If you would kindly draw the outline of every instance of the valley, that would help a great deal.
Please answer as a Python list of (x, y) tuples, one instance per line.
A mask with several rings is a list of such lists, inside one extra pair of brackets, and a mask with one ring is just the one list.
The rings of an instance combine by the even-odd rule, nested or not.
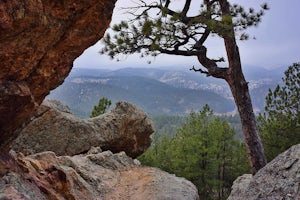
[[(201, 74), (190, 71), (177, 68), (173, 69), (167, 68), (124, 68), (116, 70), (96, 69), (88, 69), (74, 68), (63, 84), (48, 95), (47, 99), (56, 99), (69, 106), (74, 114), (82, 118), (88, 117), (93, 107), (102, 96), (112, 100), (112, 102), (123, 101), (128, 101), (140, 107), (151, 115), (185, 115), (193, 111), (199, 111), (206, 103), (218, 114), (234, 114), (236, 110), (229, 88), (224, 80), (207, 77)], [(267, 72), (260, 68), (257, 72), (250, 71), (250, 72), (245, 71), (246, 77), (249, 81), (249, 86), (255, 112), (259, 112), (263, 110), (265, 99), (269, 88), (272, 88), (280, 82), (281, 73), (274, 71)]]

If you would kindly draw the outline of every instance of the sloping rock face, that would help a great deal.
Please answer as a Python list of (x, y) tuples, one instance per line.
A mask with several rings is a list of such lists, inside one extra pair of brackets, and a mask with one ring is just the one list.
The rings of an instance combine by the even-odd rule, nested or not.
[(115, 0), (67, 0), (10, 0), (8, 1), (0, 1), (0, 61), (1, 65), (0, 74), (0, 151), (8, 150), (11, 142), (17, 135), (16, 129), (20, 127), (25, 121), (31, 117), (35, 109), (43, 100), (48, 93), (62, 83), (72, 67), (74, 60), (87, 48), (98, 41), (103, 35), (110, 22)]
[(147, 116), (145, 112), (139, 108), (127, 102), (118, 102), (113, 110), (103, 115), (89, 119), (80, 119), (68, 112), (67, 108), (57, 101), (45, 101), (40, 107), (36, 115), (31, 121), (21, 132), (19, 136), (14, 142), (12, 147), (15, 151), (24, 153), (25, 155), (47, 151), (52, 151), (59, 155), (76, 155), (88, 151), (91, 146), (99, 146), (103, 149), (117, 153), (121, 151), (125, 151), (127, 155), (134, 158), (142, 154), (151, 144), (151, 135), (154, 131), (152, 122)]
[(278, 156), (263, 168), (254, 176), (250, 175), (250, 174), (239, 177), (234, 183), (231, 194), (228, 199), (229, 200), (271, 200), (279, 200), (283, 199), (288, 200), (296, 200), (300, 199), (300, 144), (299, 144), (292, 147), (283, 153)]
[[(0, 161), (1, 167), (10, 162), (10, 166), (14, 165), (15, 169), (10, 168), (0, 179), (0, 195), (1, 199), (12, 200), (18, 199), (29, 200), (40, 200), (44, 199), (59, 200), (63, 200), (67, 199), (74, 200), (142, 200), (184, 200), (194, 200), (199, 199), (196, 187), (190, 182), (184, 179), (171, 175), (156, 168), (144, 167), (140, 166), (137, 161), (130, 158), (124, 153), (113, 154), (109, 151), (101, 152), (99, 148), (93, 149), (85, 155), (77, 155), (72, 157), (66, 156), (57, 157), (53, 152), (45, 152), (25, 157), (20, 154), (5, 158), (6, 162)], [(0, 168), (0, 177), (3, 169)]]

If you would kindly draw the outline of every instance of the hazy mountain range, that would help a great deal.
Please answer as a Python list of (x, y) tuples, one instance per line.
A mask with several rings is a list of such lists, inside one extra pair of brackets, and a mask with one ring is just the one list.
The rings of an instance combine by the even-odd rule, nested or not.
[[(206, 76), (202, 74), (190, 71), (186, 69), (142, 68), (126, 68), (115, 70), (91, 69), (81, 69), (77, 68), (72, 70), (69, 76), (62, 85), (53, 91), (47, 98), (57, 99), (68, 105), (71, 109), (73, 113), (81, 117), (88, 117), (93, 107), (101, 97), (106, 97), (110, 99), (114, 102), (119, 100), (131, 102), (140, 107), (150, 114), (186, 114), (193, 110), (196, 111), (201, 109), (204, 104), (209, 104), (212, 109), (217, 113), (227, 113), (235, 110), (235, 106), (229, 89), (225, 81), (218, 79)], [(279, 69), (271, 71), (260, 68), (245, 69), (244, 71), (246, 78), (249, 82), (249, 86), (252, 97), (255, 110), (260, 112), (263, 108), (268, 89), (273, 87), (280, 82), (284, 69)]]

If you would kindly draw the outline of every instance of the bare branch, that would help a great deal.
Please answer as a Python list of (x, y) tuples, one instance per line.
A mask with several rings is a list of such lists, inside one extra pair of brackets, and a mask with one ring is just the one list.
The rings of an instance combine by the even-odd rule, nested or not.
[(219, 59), (211, 59), (212, 61), (217, 62), (225, 62), (225, 61), (224, 57), (220, 57)]
[(197, 69), (193, 66), (194, 67), (190, 68), (191, 71), (198, 72), (205, 74), (206, 74), (207, 78), (209, 76), (212, 76), (207, 72), (209, 71), (205, 71), (200, 68)]
[(182, 16), (185, 17), (186, 17), (187, 13), (190, 8), (191, 0), (186, 0), (184, 7), (182, 11)]
[(208, 37), (210, 33), (210, 31), (208, 27), (207, 27), (201, 37), (196, 43), (195, 46), (198, 45), (203, 45), (206, 40)]
[(168, 8), (169, 4), (170, 4), (170, 0), (167, 0), (164, 6), (164, 7)]
[(198, 54), (198, 52), (196, 51), (178, 50), (180, 49), (167, 50), (169, 49), (158, 48), (160, 49), (158, 50), (159, 52), (171, 55), (175, 55), (188, 56), (197, 56)]
[(206, 47), (202, 46), (200, 47), (198, 47), (197, 52), (199, 52), (197, 56), (198, 60), (201, 64), (201, 65), (207, 69), (207, 72), (209, 75), (214, 77), (217, 78), (227, 79), (227, 69), (229, 68), (224, 68), (218, 67), (215, 61), (211, 59), (210, 59), (206, 56), (207, 52), (207, 51)]

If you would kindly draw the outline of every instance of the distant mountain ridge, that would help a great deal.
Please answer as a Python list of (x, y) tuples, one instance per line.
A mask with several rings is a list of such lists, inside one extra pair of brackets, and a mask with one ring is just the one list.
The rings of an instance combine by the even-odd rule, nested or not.
[[(224, 80), (208, 77), (204, 75), (187, 70), (155, 68), (124, 68), (116, 70), (90, 69), (73, 69), (69, 76), (65, 81), (65, 83), (49, 94), (48, 98), (57, 99), (70, 106), (71, 110), (80, 117), (87, 117), (91, 111), (93, 106), (97, 104), (98, 100), (102, 97), (106, 97), (114, 101), (129, 101), (139, 106), (150, 114), (186, 114), (193, 110), (196, 111), (201, 109), (204, 104), (209, 104), (212, 109), (217, 113), (226, 113), (235, 110), (235, 108), (230, 91)], [(252, 94), (253, 103), (256, 110), (261, 110), (264, 105), (264, 99), (269, 87), (272, 87), (279, 82), (280, 76), (270, 73), (260, 72), (256, 79), (249, 80), (249, 87)], [(254, 74), (250, 74), (251, 78), (255, 78)]]

